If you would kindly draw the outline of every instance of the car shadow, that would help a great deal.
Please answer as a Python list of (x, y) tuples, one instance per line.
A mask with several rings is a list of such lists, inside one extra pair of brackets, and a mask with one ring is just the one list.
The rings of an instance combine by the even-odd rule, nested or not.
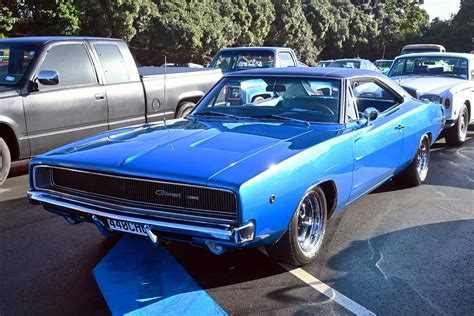
[(325, 275), (316, 276), (324, 282), (360, 304), (377, 313), (413, 314), (421, 312), (425, 314), (470, 314), (474, 305), (474, 266), (474, 250), (471, 246), (474, 242), (474, 220), (470, 219), (436, 223), (412, 227), (380, 235), (367, 240), (352, 241), (348, 247), (335, 253), (330, 248), (332, 243), (326, 243), (322, 251), (324, 255), (305, 268), (309, 273), (320, 270), (320, 266), (327, 266), (331, 272)]

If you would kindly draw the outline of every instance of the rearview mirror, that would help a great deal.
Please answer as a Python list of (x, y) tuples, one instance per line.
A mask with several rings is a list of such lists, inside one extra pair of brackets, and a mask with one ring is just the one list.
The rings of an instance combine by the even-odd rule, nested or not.
[(40, 71), (37, 77), (37, 81), (42, 84), (45, 85), (57, 85), (59, 82), (59, 76), (57, 72), (56, 71), (44, 70), (42, 71)]
[(372, 107), (368, 107), (370, 108), (365, 109), (364, 114), (364, 118), (366, 118), (368, 123), (377, 119), (379, 113), (378, 110)]
[(283, 93), (281, 92), (286, 92), (286, 86), (282, 85), (270, 85), (266, 87), (266, 91), (269, 92), (278, 92)]

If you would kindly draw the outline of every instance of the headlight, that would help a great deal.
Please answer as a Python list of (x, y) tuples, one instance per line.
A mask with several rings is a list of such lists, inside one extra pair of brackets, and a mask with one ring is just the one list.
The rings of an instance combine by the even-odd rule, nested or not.
[(442, 98), (440, 96), (434, 95), (423, 95), (419, 98), (422, 100), (425, 99), (430, 101), (430, 102), (442, 104)]

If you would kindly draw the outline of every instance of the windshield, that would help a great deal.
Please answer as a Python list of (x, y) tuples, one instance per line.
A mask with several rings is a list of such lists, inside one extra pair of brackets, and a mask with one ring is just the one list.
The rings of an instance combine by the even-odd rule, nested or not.
[(424, 56), (418, 56), (420, 57), (401, 58), (395, 61), (392, 67), (389, 75), (390, 77), (415, 75), (420, 76), (444, 76), (457, 77), (467, 79), (468, 77), (468, 63), (467, 59), (461, 58), (437, 56), (432, 57)]
[(360, 61), (350, 61), (345, 60), (347, 61), (337, 61), (331, 62), (328, 66), (328, 67), (347, 68), (355, 69), (359, 69), (361, 64)]
[(230, 51), (222, 52), (211, 62), (210, 67), (215, 68), (219, 68), (226, 72), (231, 71), (251, 69), (260, 68), (270, 68), (274, 67), (274, 62), (273, 53), (270, 51), (262, 51)]
[(15, 85), (21, 80), (34, 56), (36, 52), (36, 47), (12, 44), (0, 44), (0, 85)]
[(340, 81), (327, 79), (266, 77), (243, 77), (241, 78), (225, 78), (210, 92), (191, 115), (195, 117), (202, 116), (211, 116), (235, 119), (262, 119), (301, 122), (339, 123), (340, 95)]

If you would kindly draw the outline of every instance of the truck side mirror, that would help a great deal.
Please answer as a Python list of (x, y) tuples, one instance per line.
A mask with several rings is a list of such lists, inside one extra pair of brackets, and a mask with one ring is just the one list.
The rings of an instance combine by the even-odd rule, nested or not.
[(59, 76), (57, 72), (56, 71), (44, 70), (42, 71), (40, 71), (37, 77), (37, 81), (42, 84), (45, 85), (57, 85), (59, 82)]

